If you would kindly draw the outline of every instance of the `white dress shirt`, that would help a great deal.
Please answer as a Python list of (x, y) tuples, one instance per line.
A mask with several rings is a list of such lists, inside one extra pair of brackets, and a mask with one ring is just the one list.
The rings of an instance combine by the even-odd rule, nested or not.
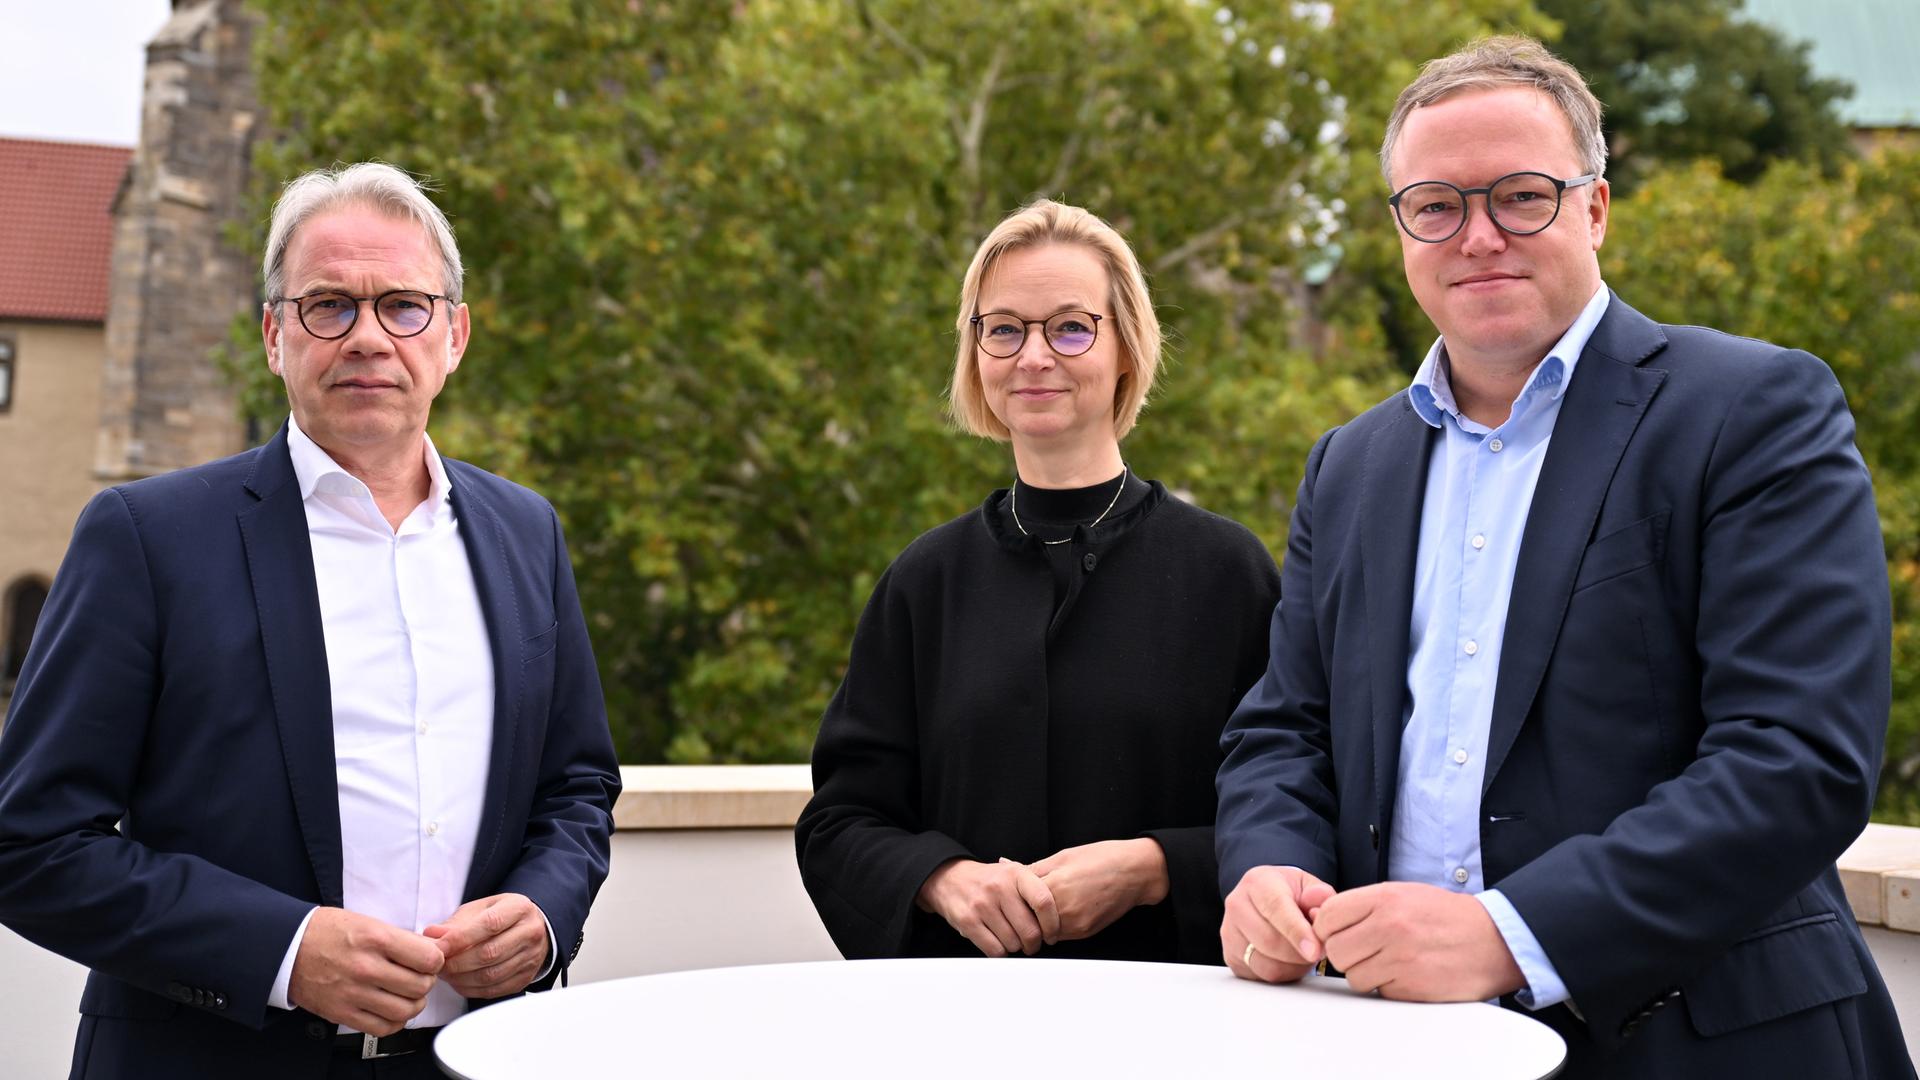
[[(451, 502), (451, 483), (430, 438), (422, 449), (431, 480), (429, 495), (395, 529), (386, 521), (367, 486), (340, 466), (290, 420), (288, 443), (308, 522), (324, 634), (331, 698), (342, 846), (344, 908), (416, 932), (448, 918), (460, 904), (475, 851), (490, 761), (494, 706), (493, 660), (478, 593)], [(407, 1028), (442, 1026), (466, 1012), (465, 998), (442, 980)], [(268, 1002), (289, 1009), (287, 984), (311, 911), (285, 954)]]

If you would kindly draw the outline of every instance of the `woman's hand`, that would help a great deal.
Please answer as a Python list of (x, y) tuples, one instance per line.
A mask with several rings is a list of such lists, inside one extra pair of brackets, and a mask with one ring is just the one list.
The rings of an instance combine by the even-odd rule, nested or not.
[(989, 957), (1002, 957), (1018, 951), (1030, 955), (1060, 939), (1061, 922), (1050, 890), (1028, 866), (1002, 858), (996, 865), (956, 858), (942, 865), (929, 876), (916, 897), (920, 908), (939, 915)]
[(1157, 841), (1145, 838), (1098, 842), (1065, 849), (1031, 866), (1051, 894), (1058, 910), (1060, 940), (1075, 940), (1093, 936), (1136, 906), (1156, 904), (1164, 900), (1170, 888), (1165, 855)]

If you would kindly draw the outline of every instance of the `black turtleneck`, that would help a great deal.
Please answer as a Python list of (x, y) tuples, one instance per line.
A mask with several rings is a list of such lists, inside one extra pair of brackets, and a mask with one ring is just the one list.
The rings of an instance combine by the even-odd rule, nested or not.
[[(1012, 521), (1017, 511), (1018, 528), (1042, 541), (1054, 578), (1054, 605), (1057, 611), (1084, 561), (1085, 533), (1076, 544), (1076, 526), (1101, 527), (1106, 537), (1118, 537), (1136, 520), (1129, 514), (1151, 492), (1151, 486), (1127, 470), (1118, 476), (1088, 487), (1066, 489), (1038, 488), (1018, 479), (1010, 492), (1006, 511)], [(1114, 522), (1114, 532), (1105, 532), (1107, 522)]]
[(1082, 490), (1000, 489), (975, 510), (916, 539), (880, 578), (856, 631), (844, 680), (823, 718), (812, 760), (816, 792), (795, 828), (802, 879), (830, 934), (847, 957), (979, 955), (976, 947), (914, 901), (926, 877), (948, 858), (1035, 862), (1065, 848), (1106, 840), (1151, 837), (1166, 855), (1170, 891), (1162, 904), (1136, 908), (1091, 938), (1046, 947), (1044, 956), (1219, 963), (1222, 908), (1213, 840), (1221, 730), (1232, 709), (1265, 669), (1279, 575), (1265, 546), (1245, 528), (1174, 498), (1162, 485), (1130, 478), (1111, 511), (1115, 479)]

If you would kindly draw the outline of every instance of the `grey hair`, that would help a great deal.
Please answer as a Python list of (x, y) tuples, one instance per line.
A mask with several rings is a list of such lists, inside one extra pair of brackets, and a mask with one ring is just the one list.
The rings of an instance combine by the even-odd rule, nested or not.
[(1602, 125), (1602, 106), (1576, 68), (1547, 50), (1539, 41), (1519, 34), (1483, 38), (1450, 55), (1427, 62), (1419, 76), (1401, 92), (1391, 113), (1380, 153), (1381, 173), (1392, 186), (1392, 155), (1407, 117), (1415, 108), (1431, 105), (1460, 92), (1521, 86), (1536, 89), (1548, 95), (1568, 119), (1584, 172), (1603, 178), (1608, 152)]
[(370, 160), (332, 169), (317, 169), (301, 175), (286, 185), (272, 210), (262, 268), (266, 299), (273, 302), (285, 296), (285, 256), (295, 230), (315, 215), (349, 206), (367, 207), (392, 216), (412, 220), (426, 229), (440, 255), (443, 269), (442, 292), (456, 305), (462, 301), (463, 266), (452, 230), (444, 213), (426, 196), (427, 185), (388, 163)]

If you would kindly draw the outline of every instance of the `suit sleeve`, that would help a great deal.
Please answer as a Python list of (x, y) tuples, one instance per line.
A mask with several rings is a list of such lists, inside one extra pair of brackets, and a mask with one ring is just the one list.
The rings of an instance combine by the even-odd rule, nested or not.
[(523, 893), (536, 903), (546, 918), (560, 951), (558, 962), (531, 989), (546, 989), (565, 971), (580, 948), (589, 908), (609, 870), (613, 807), (621, 789), (619, 765), (610, 734), (602, 691), (566, 547), (557, 518), (547, 507), (553, 546), (554, 611), (558, 626), (555, 653), (555, 679), (531, 808), (519, 857), (499, 891)]
[(1569, 837), (1497, 884), (1542, 943), (1602, 1045), (1615, 1041), (1621, 1020), (1653, 995), (1696, 972), (1828, 868), (1868, 822), (1889, 710), (1891, 613), (1883, 545), (1870, 479), (1853, 442), (1853, 423), (1840, 389), (1826, 366), (1805, 353), (1780, 352), (1760, 362), (1730, 406), (1709, 456), (1701, 491), (1698, 609), (1695, 634), (1703, 733), (1691, 763), (1599, 833)]
[[(1221, 962), (1219, 935), (1224, 909), (1216, 849), (1216, 828), (1210, 825), (1150, 830), (1145, 834), (1159, 842), (1167, 862), (1169, 889), (1166, 903), (1170, 905), (1175, 939), (1175, 958), (1178, 962), (1216, 964)], [(1268, 664), (1267, 624), (1281, 593), (1280, 574), (1269, 551), (1252, 532), (1235, 527), (1238, 558), (1231, 560), (1232, 571), (1221, 584), (1221, 611), (1231, 607), (1237, 615), (1237, 654), (1229, 663), (1232, 681), (1228, 699), (1237, 702), (1261, 677)], [(1225, 723), (1216, 712), (1214, 723)]]
[(1286, 558), (1281, 573), (1281, 596), (1271, 615), (1266, 669), (1229, 718), (1222, 739), (1223, 760), (1216, 781), (1219, 803), (1215, 835), (1221, 894), (1230, 893), (1249, 869), (1264, 865), (1294, 865), (1332, 883), (1336, 874), (1334, 824), (1336, 811), (1327, 683), (1315, 615), (1312, 534), (1314, 486), (1334, 430), (1324, 435), (1310, 452), (1290, 523)]
[(811, 759), (815, 793), (796, 824), (796, 849), (802, 880), (836, 946), (850, 959), (895, 957), (909, 954), (918, 891), (929, 875), (949, 859), (974, 857), (955, 838), (920, 828), (918, 750), (914, 686), (913, 624), (906, 598), (898, 591), (898, 563), (880, 579), (857, 627), (846, 675), (824, 714)]
[(193, 644), (163, 642), (142, 538), (123, 495), (109, 488), (84, 509), (40, 620), (0, 742), (0, 921), (34, 943), (153, 994), (197, 1005), (252, 1027), (262, 1026), (277, 966), (312, 905), (194, 856), (157, 850), (124, 838), (117, 826), (130, 812), (161, 680), (161, 651)]

